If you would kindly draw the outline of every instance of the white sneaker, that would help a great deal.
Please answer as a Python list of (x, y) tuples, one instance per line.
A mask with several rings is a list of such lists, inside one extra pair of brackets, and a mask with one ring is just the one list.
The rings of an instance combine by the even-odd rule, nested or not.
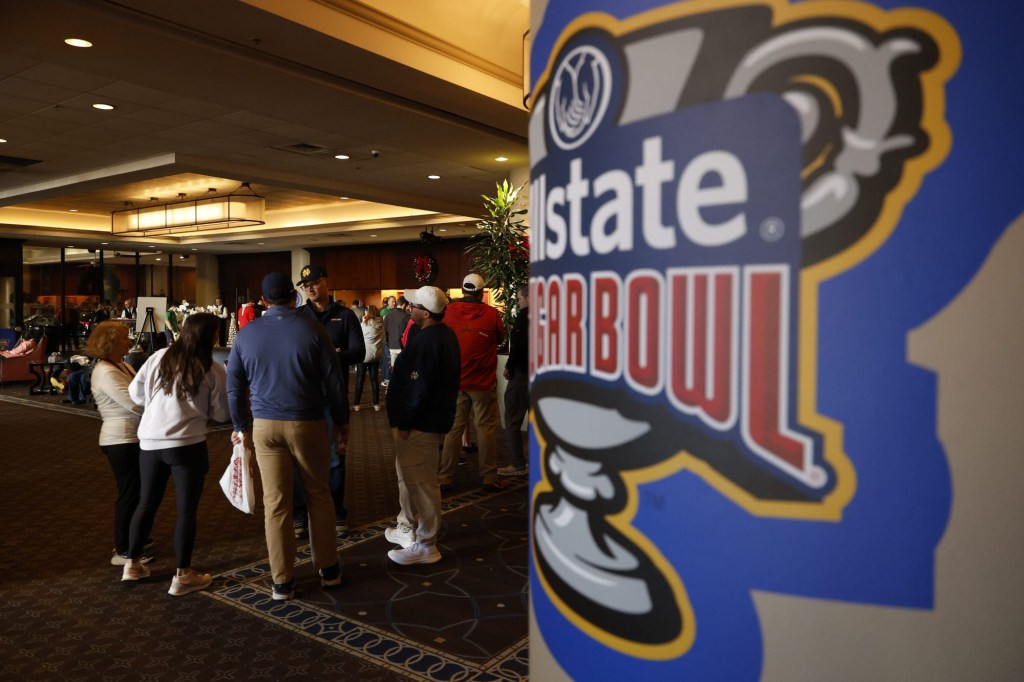
[(394, 528), (389, 527), (385, 531), (385, 538), (391, 543), (399, 545), (404, 548), (406, 548), (416, 543), (415, 531), (412, 527), (400, 525)]
[(352, 407), (352, 410), (355, 412), (359, 412), (361, 408), (361, 406), (357, 404)]
[(403, 565), (409, 565), (422, 563), (429, 564), (435, 563), (441, 560), (442, 556), (434, 545), (425, 545), (418, 543), (414, 543), (403, 549), (397, 550), (390, 550), (387, 555), (393, 562)]
[(378, 412), (381, 410), (381, 406), (378, 404), (373, 405), (374, 411)]
[(135, 564), (125, 563), (123, 569), (121, 581), (137, 581), (141, 579), (149, 577), (151, 574), (150, 568), (144, 564), (138, 563)]
[(191, 569), (190, 572), (182, 576), (175, 575), (172, 579), (171, 587), (169, 588), (168, 593), (173, 596), (181, 596), (196, 591), (204, 589), (212, 583), (212, 576), (209, 574), (200, 574)]
[(497, 474), (500, 476), (521, 476), (528, 475), (529, 471), (527, 467), (518, 468), (513, 465), (497, 468)]

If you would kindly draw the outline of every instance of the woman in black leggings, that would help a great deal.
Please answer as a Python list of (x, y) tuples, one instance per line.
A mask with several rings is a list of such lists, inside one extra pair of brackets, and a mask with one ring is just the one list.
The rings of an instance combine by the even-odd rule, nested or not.
[(175, 548), (177, 569), (169, 590), (170, 595), (179, 596), (208, 587), (213, 576), (193, 572), (191, 565), (196, 529), (196, 513), (209, 467), (206, 440), (208, 420), (227, 421), (226, 373), (221, 365), (213, 363), (212, 350), (218, 339), (220, 322), (215, 314), (192, 314), (182, 323), (180, 338), (168, 348), (159, 351), (147, 360), (129, 386), (129, 393), (134, 401), (146, 407), (139, 427), (141, 499), (131, 521), (128, 562), (124, 566), (122, 581), (133, 581), (150, 576), (150, 568), (140, 561), (144, 541), (151, 529), (170, 477), (175, 481), (177, 517), (175, 531)]
[(365, 352), (364, 361), (358, 365), (354, 396), (353, 412), (361, 409), (360, 401), (366, 375), (369, 371), (373, 406), (376, 411), (380, 411), (379, 390), (379, 369), (381, 360), (383, 356), (384, 332), (383, 320), (380, 316), (379, 310), (373, 305), (368, 305), (363, 315), (361, 323), (365, 346)]
[[(91, 392), (103, 421), (98, 442), (110, 464), (117, 487), (114, 520), (114, 548), (110, 563), (122, 567), (128, 560), (130, 522), (139, 500), (139, 488), (140, 484), (138, 427), (143, 409), (133, 402), (128, 393), (128, 387), (136, 371), (122, 360), (132, 346), (127, 327), (122, 322), (106, 321), (97, 325), (89, 336), (84, 353), (98, 360), (92, 375)], [(149, 563), (151, 556), (139, 556), (141, 563)]]

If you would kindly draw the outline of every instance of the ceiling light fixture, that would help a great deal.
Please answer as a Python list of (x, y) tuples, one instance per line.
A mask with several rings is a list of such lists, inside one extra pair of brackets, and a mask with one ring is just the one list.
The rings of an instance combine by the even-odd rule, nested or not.
[(438, 175), (428, 175), (428, 179), (434, 180), (438, 180), (442, 177)]
[(116, 108), (112, 105), (103, 103), (96, 103), (92, 105), (94, 109), (103, 110), (112, 110)]
[(79, 38), (69, 38), (64, 41), (67, 45), (74, 47), (85, 48), (92, 47), (94, 44), (87, 40)]
[(163, 203), (153, 201), (137, 208), (128, 201), (125, 208), (111, 212), (111, 234), (131, 234), (141, 236), (163, 235), (214, 229), (226, 229), (264, 225), (265, 199), (254, 191), (248, 182), (244, 182), (235, 191), (219, 195), (214, 187), (190, 200), (184, 193), (179, 193), (177, 200)]
[(161, 258), (156, 256), (155, 261), (161, 261)]
[(342, 160), (346, 160), (350, 159), (350, 156), (343, 154), (338, 154), (334, 156), (335, 159)]
[(0, 138), (0, 143), (7, 143), (7, 140), (2, 138)]
[(69, 212), (79, 212), (79, 209), (69, 209)]
[(508, 158), (504, 156), (499, 156), (495, 158), (495, 161), (500, 162), (504, 162), (508, 161)]

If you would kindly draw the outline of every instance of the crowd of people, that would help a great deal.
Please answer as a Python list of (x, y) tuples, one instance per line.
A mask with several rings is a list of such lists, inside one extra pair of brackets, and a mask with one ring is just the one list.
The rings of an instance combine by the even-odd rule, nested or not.
[[(504, 372), (509, 381), (505, 396), (510, 465), (497, 468), (497, 351), (506, 334), (499, 313), (483, 301), (484, 282), (477, 273), (465, 276), (461, 300), (451, 302), (442, 290), (428, 285), (385, 300), (382, 309), (355, 301), (350, 307), (331, 298), (327, 269), (315, 264), (304, 267), (295, 285), (282, 273), (269, 273), (261, 283), (263, 314), (248, 316), (256, 302), (246, 303), (236, 316), (219, 301), (209, 311), (184, 316), (167, 346), (155, 351), (137, 368), (124, 360), (133, 342), (124, 323), (104, 320), (93, 329), (84, 352), (95, 361), (90, 389), (103, 421), (98, 444), (110, 463), (117, 487), (112, 564), (122, 566), (123, 582), (150, 577), (151, 530), (169, 478), (174, 478), (177, 515), (174, 536), (176, 568), (168, 593), (177, 597), (207, 587), (213, 578), (192, 569), (197, 510), (209, 467), (206, 440), (209, 422), (232, 422), (232, 443), (253, 450), (262, 483), (266, 541), (273, 580), (272, 599), (285, 600), (295, 597), (294, 559), (298, 541), (307, 536), (323, 588), (340, 585), (342, 570), (336, 547), (337, 534), (348, 531), (345, 497), (345, 469), (352, 412), (358, 412), (368, 374), (373, 410), (385, 409), (395, 438), (400, 512), (384, 536), (398, 547), (387, 552), (391, 561), (402, 565), (441, 561), (438, 545), (442, 493), (448, 491), (469, 422), (475, 427), (481, 484), (490, 491), (505, 490), (509, 477), (527, 474), (520, 427), (526, 414), (527, 289), (520, 290), (520, 307)], [(213, 350), (226, 333), (234, 335), (226, 368), (213, 361)], [(355, 369), (354, 404), (349, 408), (349, 369)], [(305, 294), (305, 303), (297, 307), (296, 286)], [(126, 300), (124, 316), (138, 314)]]

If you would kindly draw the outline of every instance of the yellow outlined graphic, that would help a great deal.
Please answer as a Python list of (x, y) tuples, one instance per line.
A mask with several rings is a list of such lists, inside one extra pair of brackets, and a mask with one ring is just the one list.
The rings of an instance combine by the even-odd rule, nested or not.
[[(626, 655), (655, 660), (665, 660), (686, 654), (696, 638), (696, 620), (684, 585), (675, 570), (652, 541), (631, 525), (639, 507), (638, 486), (688, 469), (745, 510), (756, 516), (837, 522), (856, 491), (856, 473), (843, 448), (842, 424), (817, 412), (818, 326), (819, 284), (857, 265), (881, 247), (896, 227), (904, 208), (917, 192), (926, 174), (939, 166), (951, 148), (952, 136), (945, 119), (945, 85), (959, 67), (961, 52), (959, 39), (951, 26), (938, 15), (923, 9), (905, 8), (888, 11), (863, 2), (832, 0), (792, 5), (786, 0), (694, 0), (661, 7), (620, 21), (604, 13), (587, 13), (570, 22), (552, 48), (546, 65), (531, 98), (531, 109), (540, 95), (547, 92), (558, 55), (578, 32), (597, 28), (617, 38), (667, 22), (721, 10), (760, 6), (771, 11), (773, 28), (816, 19), (850, 21), (884, 34), (901, 28), (917, 30), (929, 36), (939, 50), (936, 64), (920, 74), (921, 110), (919, 125), (929, 143), (923, 152), (904, 161), (901, 179), (886, 195), (877, 218), (860, 239), (838, 253), (800, 271), (797, 352), (797, 422), (822, 435), (822, 457), (833, 470), (837, 484), (821, 502), (766, 501), (758, 499), (691, 453), (683, 451), (656, 465), (622, 474), (628, 493), (627, 507), (607, 520), (645, 552), (670, 585), (684, 619), (682, 631), (667, 644), (651, 645), (630, 641), (598, 627), (572, 610), (548, 584), (534, 554), (535, 569), (546, 594), (565, 617), (593, 638)], [(539, 496), (554, 490), (544, 467), (533, 493), (533, 512)], [(821, 89), (840, 112), (842, 104), (833, 87)], [(824, 151), (803, 170), (804, 178), (824, 162)], [(546, 446), (533, 415), (534, 431), (544, 454)], [(815, 84), (813, 75), (803, 82)]]

